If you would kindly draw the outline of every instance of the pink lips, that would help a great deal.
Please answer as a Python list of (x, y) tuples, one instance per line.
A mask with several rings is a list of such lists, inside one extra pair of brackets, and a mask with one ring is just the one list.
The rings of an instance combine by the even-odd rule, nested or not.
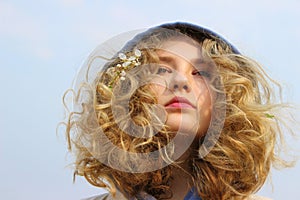
[(183, 97), (175, 97), (171, 99), (165, 106), (167, 108), (181, 108), (179, 109), (184, 108), (196, 108), (190, 101)]

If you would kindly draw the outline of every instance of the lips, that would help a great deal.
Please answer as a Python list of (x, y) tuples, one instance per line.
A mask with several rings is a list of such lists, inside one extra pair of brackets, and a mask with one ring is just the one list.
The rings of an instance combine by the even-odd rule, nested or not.
[(175, 97), (173, 98), (168, 102), (165, 104), (166, 109), (167, 108), (194, 108), (195, 110), (196, 106), (192, 104), (189, 100), (183, 97)]

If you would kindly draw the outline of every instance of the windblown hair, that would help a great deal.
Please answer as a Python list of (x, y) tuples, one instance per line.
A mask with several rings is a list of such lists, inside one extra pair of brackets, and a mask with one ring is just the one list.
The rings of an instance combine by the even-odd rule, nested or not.
[[(113, 90), (107, 86), (111, 78), (106, 72), (99, 72), (93, 84), (82, 84), (75, 99), (80, 106), (82, 110), (69, 113), (66, 135), (68, 139), (69, 149), (75, 154), (75, 174), (84, 176), (91, 184), (100, 187), (107, 187), (113, 194), (116, 189), (121, 191), (126, 196), (134, 196), (143, 190), (159, 199), (167, 199), (171, 197), (170, 184), (172, 177), (172, 172), (177, 166), (177, 162), (173, 162), (165, 167), (149, 172), (146, 169), (152, 166), (151, 159), (142, 163), (135, 159), (135, 154), (128, 154), (123, 152), (140, 153), (147, 153), (158, 151), (169, 143), (175, 135), (160, 119), (158, 114), (153, 108), (157, 101), (154, 94), (146, 83), (154, 76), (152, 66), (146, 67), (150, 63), (156, 63), (158, 59), (155, 50), (163, 41), (181, 36), (175, 31), (171, 34), (160, 31), (150, 31), (140, 35), (126, 45), (122, 51), (130, 52), (134, 47), (142, 50), (141, 66), (131, 70), (124, 82), (116, 81)], [(195, 155), (189, 160), (192, 171), (190, 175), (199, 194), (204, 199), (212, 200), (221, 199), (242, 199), (259, 190), (264, 183), (269, 173), (271, 166), (275, 164), (285, 164), (278, 156), (281, 143), (282, 132), (279, 117), (275, 111), (283, 106), (274, 99), (271, 84), (280, 87), (266, 75), (258, 63), (240, 54), (234, 53), (232, 47), (216, 37), (208, 37), (197, 41), (203, 50), (203, 56), (212, 60), (219, 75), (217, 82), (222, 83), (223, 89), (218, 88), (212, 83), (217, 95), (225, 95), (226, 115), (223, 128), (217, 142), (208, 154), (202, 158), (197, 155), (198, 149), (195, 149)], [(140, 126), (142, 134), (149, 137), (138, 137), (127, 133), (131, 131), (133, 126)], [(165, 152), (160, 152), (164, 162), (172, 157), (172, 147)], [(119, 63), (121, 59), (115, 58), (106, 64), (105, 70)], [(135, 173), (144, 169), (144, 173)]]

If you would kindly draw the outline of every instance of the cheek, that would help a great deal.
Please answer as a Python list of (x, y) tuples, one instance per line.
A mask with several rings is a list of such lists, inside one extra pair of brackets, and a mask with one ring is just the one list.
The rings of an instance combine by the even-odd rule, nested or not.
[(167, 79), (164, 77), (163, 77), (156, 76), (152, 78), (149, 84), (150, 84), (150, 86), (153, 90), (155, 93), (159, 93), (159, 94), (163, 92), (167, 87)]
[(204, 80), (203, 82), (199, 82), (195, 83), (195, 84), (193, 88), (194, 94), (197, 98), (197, 103), (200, 109), (204, 107), (201, 106), (207, 106), (211, 107), (212, 100), (214, 99), (214, 93), (210, 88), (208, 84)]
[(150, 90), (152, 91), (156, 98), (158, 102), (158, 104), (161, 104), (162, 102), (162, 98), (161, 98), (163, 93), (165, 89), (165, 87), (159, 84), (151, 84), (150, 86)]
[(202, 84), (199, 88), (198, 86), (196, 90), (195, 88), (195, 95), (197, 95), (197, 103), (199, 114), (200, 119), (199, 123), (199, 127), (198, 132), (199, 136), (203, 136), (206, 132), (208, 128), (211, 121), (212, 104), (213, 102), (214, 96), (214, 92), (211, 91), (206, 84)]
[(213, 98), (209, 90), (205, 90), (207, 91), (202, 91), (199, 95), (197, 101), (197, 105), (200, 113), (200, 117), (205, 119), (210, 120), (211, 116), (212, 104), (212, 98)]
[(164, 89), (165, 88), (161, 85), (157, 84), (151, 84), (150, 87), (152, 91), (153, 91), (155, 95), (160, 95)]

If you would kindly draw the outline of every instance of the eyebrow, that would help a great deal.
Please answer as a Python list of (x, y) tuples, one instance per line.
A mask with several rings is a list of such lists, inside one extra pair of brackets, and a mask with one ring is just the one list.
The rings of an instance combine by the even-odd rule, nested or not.
[(200, 58), (194, 58), (196, 59), (192, 59), (190, 62), (194, 64), (206, 64), (207, 63), (204, 59)]
[(160, 61), (167, 62), (174, 62), (174, 60), (171, 56), (165, 55), (160, 55), (158, 56)]

